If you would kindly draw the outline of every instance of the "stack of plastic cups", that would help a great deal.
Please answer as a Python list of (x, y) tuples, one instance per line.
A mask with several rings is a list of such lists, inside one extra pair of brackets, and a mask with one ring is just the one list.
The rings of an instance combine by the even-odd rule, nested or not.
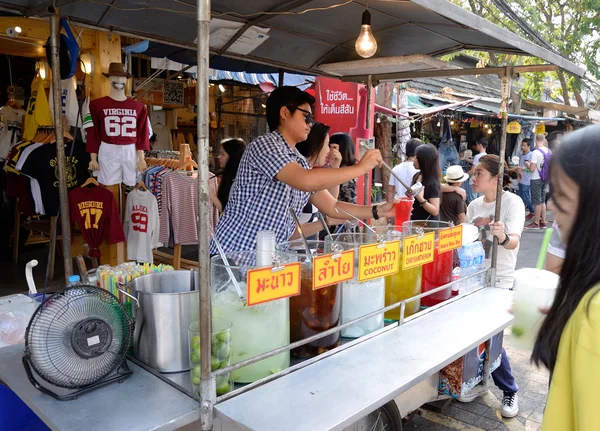
[(273, 256), (275, 252), (276, 240), (275, 235), (273, 231), (259, 231), (256, 236), (256, 263), (257, 267), (271, 266), (273, 263)]

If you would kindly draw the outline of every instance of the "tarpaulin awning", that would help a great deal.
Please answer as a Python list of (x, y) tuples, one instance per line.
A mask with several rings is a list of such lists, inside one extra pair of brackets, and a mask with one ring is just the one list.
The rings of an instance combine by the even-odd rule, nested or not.
[[(211, 7), (210, 44), (211, 67), (222, 70), (271, 73), (280, 68), (314, 75), (322, 74), (319, 65), (360, 60), (353, 46), (360, 30), (361, 16), (366, 8), (366, 0), (341, 1), (319, 0), (212, 0)], [(369, 8), (373, 32), (378, 42), (378, 49), (373, 59), (420, 54), (434, 57), (464, 49), (534, 56), (579, 76), (585, 73), (583, 69), (562, 57), (484, 19), (446, 0), (371, 1)], [(180, 47), (180, 63), (189, 63), (189, 56), (195, 57), (197, 32), (196, 1), (190, 0), (2, 0), (2, 8), (28, 16), (46, 16), (48, 6), (60, 7), (61, 14), (68, 16), (72, 22)], [(252, 62), (269, 66), (273, 70), (253, 70)], [(414, 65), (409, 65), (412, 71), (424, 70)], [(165, 57), (153, 52), (150, 56)]]

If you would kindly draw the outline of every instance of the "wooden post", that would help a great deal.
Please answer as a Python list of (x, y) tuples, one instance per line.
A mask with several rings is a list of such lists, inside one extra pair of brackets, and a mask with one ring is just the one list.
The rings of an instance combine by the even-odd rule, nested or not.
[(92, 52), (94, 59), (94, 69), (92, 75), (92, 97), (97, 98), (105, 96), (109, 94), (110, 86), (110, 82), (101, 74), (108, 72), (108, 67), (111, 62), (121, 62), (121, 40), (119, 35), (98, 31), (96, 34), (96, 47)]

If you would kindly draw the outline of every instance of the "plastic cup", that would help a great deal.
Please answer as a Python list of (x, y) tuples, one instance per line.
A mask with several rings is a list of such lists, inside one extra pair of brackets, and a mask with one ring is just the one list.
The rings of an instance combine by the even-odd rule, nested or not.
[(395, 207), (395, 226), (398, 226), (400, 231), (404, 222), (409, 221), (412, 213), (414, 198), (410, 197), (402, 197), (398, 199)]
[[(214, 371), (231, 365), (231, 333), (232, 323), (224, 319), (212, 319), (212, 325), (211, 348), (211, 369)], [(188, 339), (190, 347), (190, 368), (191, 390), (196, 398), (200, 400), (200, 380), (201, 376), (200, 361), (200, 323), (198, 321), (191, 323), (188, 329)], [(217, 397), (233, 390), (233, 381), (230, 373), (216, 376), (216, 389)]]
[(515, 271), (514, 289), (514, 300), (513, 309), (514, 319), (512, 329), (512, 336), (513, 340), (512, 345), (520, 349), (529, 350), (533, 349), (537, 334), (545, 317), (539, 310), (540, 307), (550, 307), (553, 303), (560, 276), (549, 271), (532, 268), (525, 268)]

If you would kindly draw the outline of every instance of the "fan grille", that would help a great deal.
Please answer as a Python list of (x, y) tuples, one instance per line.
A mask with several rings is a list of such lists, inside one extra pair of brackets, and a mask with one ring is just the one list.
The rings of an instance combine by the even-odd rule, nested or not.
[[(131, 341), (132, 327), (130, 320), (117, 298), (105, 290), (91, 286), (78, 286), (50, 296), (34, 313), (27, 329), (25, 352), (32, 367), (41, 378), (58, 387), (73, 389), (84, 387), (104, 378), (123, 362)], [(71, 344), (75, 338), (80, 340), (82, 327), (89, 326), (90, 321), (95, 322), (94, 329), (99, 325), (107, 325), (112, 331), (112, 338), (100, 337), (105, 344), (102, 349), (91, 355), (83, 354), (81, 348), (76, 348)], [(90, 333), (88, 345), (93, 346), (97, 342), (96, 333)], [(78, 332), (74, 338), (73, 331)]]

